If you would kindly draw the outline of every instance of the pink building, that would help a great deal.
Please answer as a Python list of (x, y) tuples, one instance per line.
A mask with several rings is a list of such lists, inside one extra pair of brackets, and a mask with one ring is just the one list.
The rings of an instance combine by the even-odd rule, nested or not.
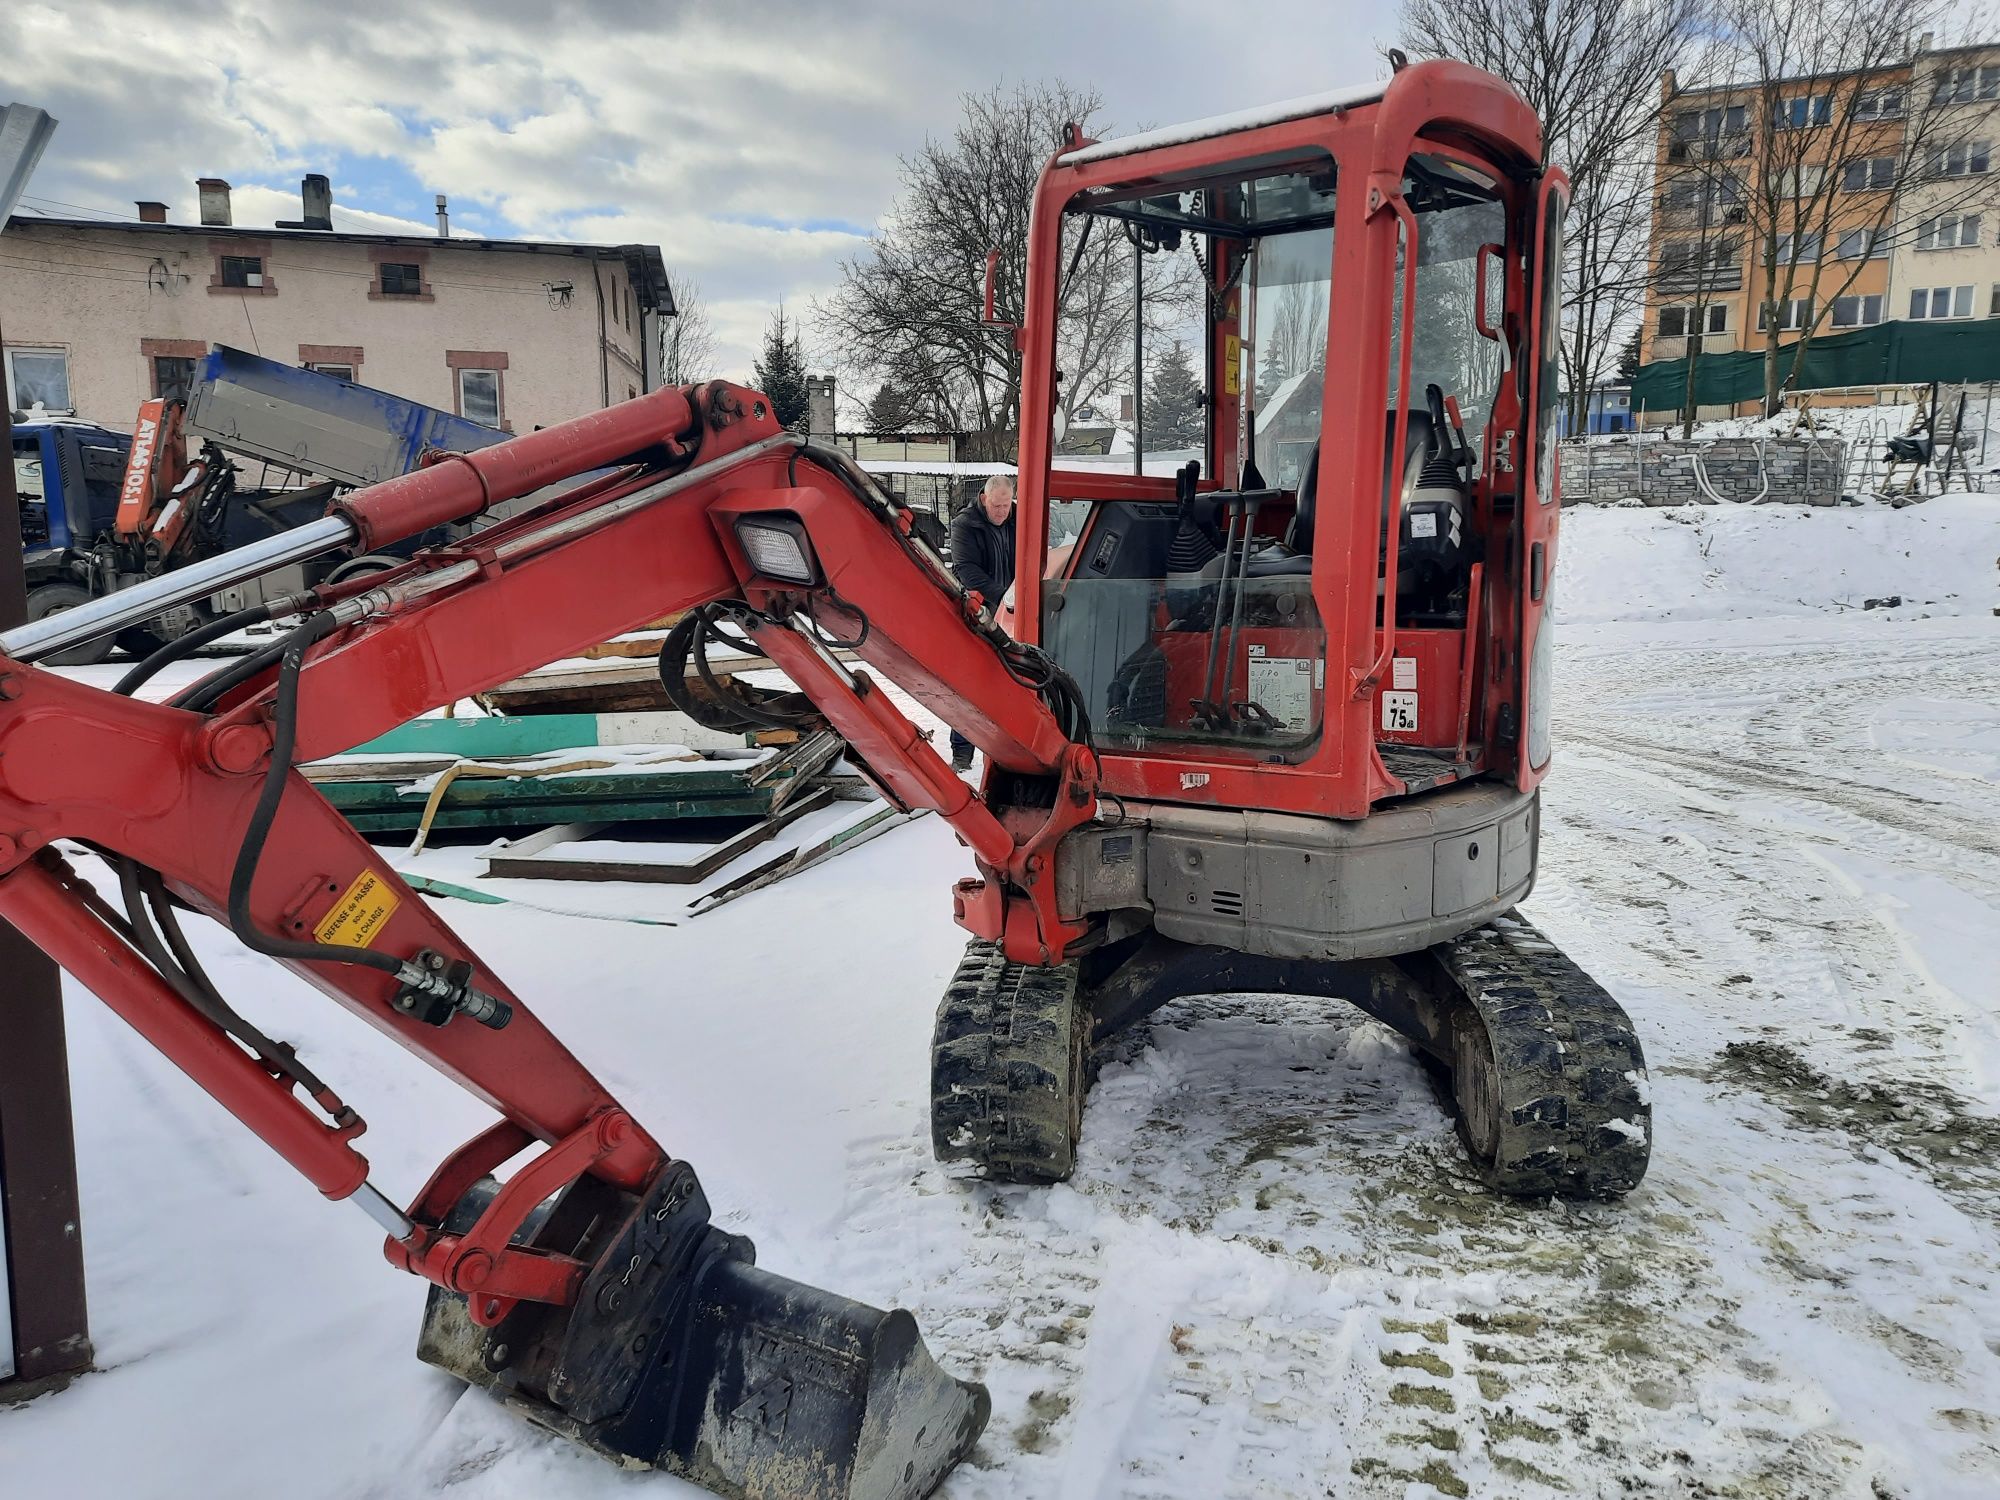
[(0, 262), (0, 316), (8, 397), (17, 409), (41, 406), (116, 428), (129, 427), (141, 401), (183, 385), (211, 343), (226, 343), (270, 358), (310, 366), (496, 426), (524, 432), (631, 398), (658, 383), (659, 322), (674, 312), (660, 248), (648, 245), (615, 246), (448, 236), (441, 198), (437, 235), (396, 235), (336, 231), (325, 177), (305, 178), (301, 219), (272, 229), (234, 227), (227, 182), (200, 180), (201, 224), (169, 224), (165, 204), (141, 201), (135, 221), (116, 222), (17, 215), (9, 220)]

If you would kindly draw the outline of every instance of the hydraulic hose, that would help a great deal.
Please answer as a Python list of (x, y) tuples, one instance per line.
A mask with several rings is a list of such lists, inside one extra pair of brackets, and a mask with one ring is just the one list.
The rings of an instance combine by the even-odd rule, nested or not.
[(222, 637), (252, 625), (267, 622), (272, 616), (272, 605), (263, 603), (223, 616), (172, 640), (146, 657), (128, 671), (113, 688), (116, 693), (129, 696), (165, 667)]
[(275, 958), (356, 964), (399, 975), (406, 966), (404, 960), (364, 948), (323, 944), (275, 937), (258, 929), (250, 910), (250, 897), (258, 866), (292, 769), (297, 727), (298, 681), (306, 651), (337, 626), (332, 614), (318, 613), (275, 644), (279, 666), (274, 705), (273, 736), (268, 768), (232, 872), (228, 902), (229, 924), (237, 937), (253, 950)]
[(170, 706), (205, 712), (230, 691), (261, 674), (282, 657), (288, 637), (282, 637), (277, 641), (263, 646), (228, 666), (196, 682), (168, 701)]

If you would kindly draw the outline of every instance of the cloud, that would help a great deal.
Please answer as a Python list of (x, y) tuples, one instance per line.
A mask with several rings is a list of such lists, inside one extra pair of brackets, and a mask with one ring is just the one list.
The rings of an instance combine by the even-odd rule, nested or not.
[(726, 368), (746, 374), (766, 317), (781, 297), (798, 309), (837, 286), (839, 265), (894, 208), (900, 158), (955, 123), (959, 95), (1003, 83), (1057, 76), (1104, 91), (1107, 121), (1122, 127), (1170, 122), (1337, 85), (1381, 71), (1369, 44), (1392, 39), (1390, 0), (1268, 0), (1252, 14), (1179, 0), (1109, 0), (1091, 7), (1027, 0), (1002, 6), (951, 7), (901, 0), (846, 7), (777, 0), (747, 11), (660, 0), (438, 0), (414, 13), (404, 0), (234, 0), (167, 12), (138, 0), (21, 0), (0, 10), (0, 96), (44, 105), (62, 122), (30, 190), (44, 198), (129, 213), (133, 198), (159, 198), (192, 219), (195, 176), (220, 175), (235, 184), (238, 224), (297, 217), (297, 178), (316, 169), (334, 176), (339, 223), (429, 231), (432, 193), (449, 195), (455, 231), (661, 245), (667, 264), (704, 284)]

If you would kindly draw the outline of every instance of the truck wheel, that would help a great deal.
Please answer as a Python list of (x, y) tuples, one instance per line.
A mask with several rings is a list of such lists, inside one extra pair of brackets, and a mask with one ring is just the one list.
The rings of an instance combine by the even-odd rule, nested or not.
[(119, 632), (115, 638), (115, 646), (136, 658), (145, 659), (168, 644), (168, 638), (142, 627), (136, 627)]
[[(82, 587), (66, 583), (49, 583), (32, 590), (27, 597), (27, 619), (36, 621), (90, 602), (92, 595)], [(105, 660), (113, 650), (114, 640), (109, 634), (43, 658), (43, 664), (62, 666), (97, 664)]]

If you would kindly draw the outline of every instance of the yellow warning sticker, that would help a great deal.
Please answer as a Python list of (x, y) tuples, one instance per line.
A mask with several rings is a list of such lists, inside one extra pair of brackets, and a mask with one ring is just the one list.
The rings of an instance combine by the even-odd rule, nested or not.
[(363, 870), (341, 899), (314, 929), (314, 936), (322, 944), (369, 948), (400, 904), (400, 896), (375, 872)]
[(1240, 394), (1241, 384), (1240, 366), (1241, 362), (1241, 338), (1233, 333), (1224, 338), (1224, 362), (1225, 394), (1234, 396)]

